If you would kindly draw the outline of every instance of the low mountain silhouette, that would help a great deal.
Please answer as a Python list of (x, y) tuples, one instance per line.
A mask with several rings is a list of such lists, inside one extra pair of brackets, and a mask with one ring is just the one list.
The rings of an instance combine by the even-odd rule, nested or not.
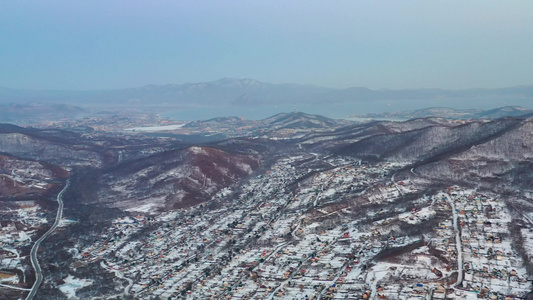
[(516, 98), (533, 98), (533, 86), (522, 86), (492, 89), (473, 89), (457, 90), (435, 89), (372, 90), (364, 87), (354, 87), (343, 89), (336, 89), (310, 85), (288, 84), (275, 84), (262, 82), (252, 79), (236, 79), (224, 78), (219, 80), (210, 82), (161, 85), (147, 85), (142, 87), (134, 88), (107, 90), (72, 91), (44, 90), (28, 90), (0, 88), (0, 103), (22, 103), (31, 102), (54, 103), (64, 103), (74, 105), (100, 106), (117, 105), (145, 106), (176, 105), (249, 105), (297, 103), (338, 103), (358, 101), (434, 99), (449, 99)]

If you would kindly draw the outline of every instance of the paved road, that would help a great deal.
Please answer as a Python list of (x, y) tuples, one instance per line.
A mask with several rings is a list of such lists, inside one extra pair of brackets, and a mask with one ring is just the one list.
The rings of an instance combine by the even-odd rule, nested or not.
[(455, 233), (456, 239), (457, 256), (458, 266), (458, 277), (457, 282), (453, 285), (459, 288), (463, 280), (463, 264), (462, 249), (462, 245), (460, 237), (460, 233), (458, 223), (458, 215), (456, 210), (455, 203), (448, 193), (442, 193), (438, 196), (444, 196), (447, 200), (451, 207), (453, 215), (453, 225)]
[(124, 279), (128, 282), (128, 286), (126, 287), (122, 296), (124, 298), (128, 295), (130, 290), (133, 285), (133, 280), (124, 276), (124, 274), (119, 270), (112, 268), (108, 265), (107, 265), (105, 261), (101, 261), (100, 264), (101, 267), (106, 270), (113, 272), (117, 278)]
[(32, 265), (35, 271), (36, 279), (32, 287), (30, 292), (26, 298), (26, 300), (31, 300), (35, 296), (42, 281), (43, 280), (42, 271), (37, 258), (37, 254), (39, 246), (41, 242), (53, 233), (58, 226), (63, 214), (63, 204), (62, 197), (64, 193), (70, 185), (70, 180), (67, 180), (65, 187), (61, 191), (58, 195), (57, 198), (59, 205), (56, 216), (55, 221), (51, 228), (42, 236), (36, 241), (31, 250), (30, 256)]
[(391, 177), (391, 181), (394, 185), (397, 190), (402, 197), (403, 195), (403, 193), (399, 187), (398, 182), (397, 184), (395, 180), (394, 179), (394, 178), (397, 173), (394, 173)]
[(24, 291), (29, 291), (32, 289), (23, 288), (15, 286), (8, 285), (4, 284), (0, 284), (0, 287), (2, 287), (14, 289)]

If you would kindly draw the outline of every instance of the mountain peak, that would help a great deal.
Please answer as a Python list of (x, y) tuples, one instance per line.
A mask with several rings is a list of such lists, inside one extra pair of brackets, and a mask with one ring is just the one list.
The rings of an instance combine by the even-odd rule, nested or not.
[(239, 86), (243, 86), (241, 87), (250, 86), (257, 86), (263, 84), (263, 83), (257, 80), (248, 78), (241, 79), (231, 78), (222, 78), (218, 80), (217, 80), (212, 83), (220, 85)]

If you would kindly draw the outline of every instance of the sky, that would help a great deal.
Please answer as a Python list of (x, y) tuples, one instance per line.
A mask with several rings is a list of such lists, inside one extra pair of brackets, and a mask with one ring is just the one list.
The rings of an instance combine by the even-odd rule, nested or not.
[(247, 1), (233, 0), (190, 1), (168, 0), (149, 1), (125, 0), (60, 1), (56, 0), (0, 0), (0, 86), (9, 88), (86, 90), (136, 87), (152, 84), (175, 84), (211, 81), (223, 78), (252, 78), (264, 82), (310, 84), (335, 88), (364, 87), (375, 89), (434, 88), (460, 89), (469, 88), (493, 88), (533, 84), (533, 1), (480, 1), (422, 1), (290, 0)]

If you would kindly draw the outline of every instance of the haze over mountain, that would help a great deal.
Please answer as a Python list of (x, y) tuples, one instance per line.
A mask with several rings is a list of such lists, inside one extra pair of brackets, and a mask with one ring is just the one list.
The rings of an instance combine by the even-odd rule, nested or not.
[(425, 88), (438, 87), (460, 89), (475, 87), (486, 88), (529, 84), (533, 82), (531, 51), (533, 6), (527, 1), (483, 1), (482, 6), (475, 1), (462, 3), (405, 1), (394, 2), (312, 1), (289, 2), (277, 0), (265, 1), (159, 1), (155, 3), (136, 2), (123, 5), (101, 0), (93, 0), (82, 5), (75, 2), (58, 3), (54, 2), (34, 3), (7, 1), (0, 12), (0, 35), (4, 40), (0, 54), (0, 86), (39, 89), (101, 89), (139, 86), (150, 83), (204, 82), (224, 77), (253, 78), (276, 83), (293, 82), (338, 87), (362, 86), (372, 88)]
[(357, 102), (414, 100), (479, 99), (499, 99), (503, 101), (533, 99), (533, 86), (520, 86), (504, 88), (486, 89), (471, 89), (457, 90), (435, 89), (372, 90), (364, 87), (355, 87), (344, 89), (336, 89), (310, 85), (266, 83), (251, 79), (233, 79), (225, 78), (216, 81), (208, 82), (165, 85), (148, 85), (142, 87), (110, 90), (69, 91), (47, 90), (25, 90), (4, 88), (0, 88), (0, 103), (22, 103), (31, 102), (54, 103), (64, 103), (73, 105), (96, 106), (117, 106), (121, 105), (136, 106), (171, 106), (214, 105), (262, 105), (296, 103), (314, 104), (325, 103), (331, 104), (338, 103)]

